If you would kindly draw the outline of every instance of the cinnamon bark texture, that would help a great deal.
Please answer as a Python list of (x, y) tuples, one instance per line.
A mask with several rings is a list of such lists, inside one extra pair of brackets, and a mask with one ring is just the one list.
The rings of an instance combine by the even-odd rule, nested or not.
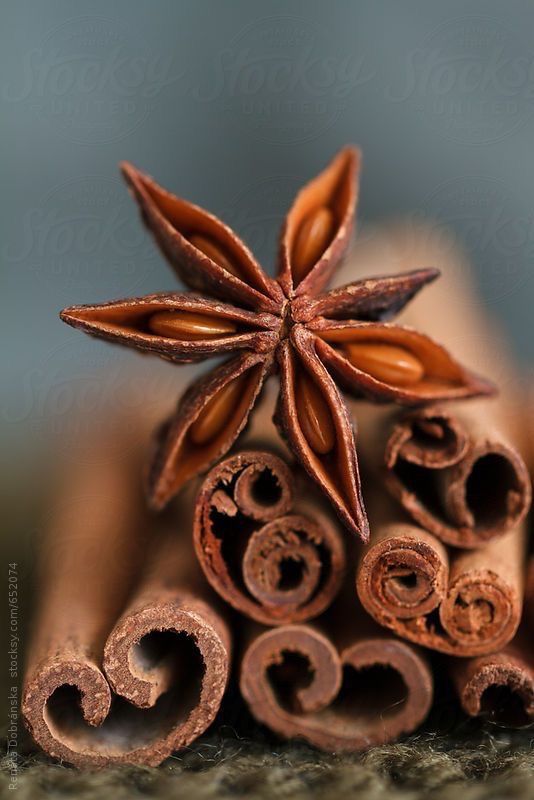
[(103, 304), (71, 307), (61, 313), (62, 320), (90, 334), (182, 364), (225, 354), (229, 359), (192, 384), (179, 403), (175, 415), (160, 428), (148, 486), (149, 499), (154, 508), (161, 508), (193, 477), (206, 471), (225, 455), (245, 427), (267, 377), (277, 371), (281, 379), (276, 421), (294, 454), (329, 499), (346, 526), (367, 541), (368, 527), (362, 499), (352, 421), (340, 389), (375, 402), (395, 402), (409, 406), (494, 393), (493, 386), (464, 368), (428, 336), (389, 322), (420, 290), (440, 274), (435, 269), (412, 270), (399, 275), (362, 280), (325, 292), (348, 247), (356, 209), (360, 157), (357, 150), (349, 147), (341, 151), (323, 171), (299, 192), (285, 219), (281, 232), (276, 280), (267, 276), (240, 238), (212, 214), (172, 194), (130, 164), (121, 167), (144, 222), (177, 275), (194, 293), (161, 293)]
[[(534, 720), (534, 651), (532, 634), (534, 630), (534, 559), (531, 554), (528, 560), (527, 567), (523, 617), (520, 629), (512, 641), (501, 651), (492, 655), (459, 662), (451, 660), (450, 669), (463, 709), (471, 716), (482, 716), (497, 724), (509, 727), (520, 727), (531, 724)], [(527, 436), (526, 454), (530, 470), (534, 462), (533, 438), (534, 426), (528, 412), (531, 405), (527, 402), (525, 406), (525, 429)], [(530, 546), (532, 549), (532, 521), (530, 517)]]
[(416, 522), (449, 545), (464, 548), (478, 547), (518, 526), (525, 517), (531, 503), (531, 482), (525, 464), (518, 451), (493, 423), (493, 413), (487, 405), (474, 409), (464, 408), (462, 413), (434, 406), (397, 417), (388, 429), (389, 434), (384, 455), (387, 485), (392, 493)]
[(529, 542), (530, 554), (528, 558), (526, 579), (525, 598), (525, 619), (527, 624), (532, 631), (534, 631), (534, 555), (532, 551), (534, 544), (534, 530), (532, 514), (530, 518), (529, 537)]
[(50, 755), (80, 767), (116, 763), (158, 764), (174, 750), (189, 744), (208, 727), (218, 710), (228, 677), (231, 635), (203, 585), (187, 535), (180, 538), (158, 529), (139, 512), (139, 489), (125, 466), (98, 460), (72, 471), (66, 479), (48, 529), (42, 563), (43, 570), (33, 639), (30, 647), (22, 701), (23, 718), (37, 744)]
[(364, 607), (376, 621), (406, 639), (441, 652), (463, 657), (496, 652), (512, 639), (520, 622), (524, 581), (524, 525), (491, 542), (484, 548), (471, 551), (449, 551), (430, 533), (404, 521), (387, 498), (376, 496), (370, 518), (373, 532), (371, 543), (362, 553), (357, 570), (356, 583), (358, 595)]
[(468, 548), (478, 547), (516, 527), (525, 516), (531, 501), (531, 488), (521, 451), (525, 433), (519, 402), (521, 383), (497, 321), (485, 312), (479, 294), (469, 280), (472, 269), (459, 249), (440, 232), (406, 223), (376, 231), (357, 244), (352, 257), (353, 264), (363, 261), (372, 276), (385, 270), (402, 272), (412, 263), (439, 265), (443, 279), (439, 285), (427, 287), (424, 303), (412, 304), (402, 317), (411, 325), (422, 327), (457, 352), (465, 363), (491, 371), (501, 390), (497, 398), (464, 402), (445, 407), (439, 404), (390, 417), (387, 413), (369, 414), (356, 409), (360, 422), (359, 448), (369, 462), (385, 471), (389, 488), (416, 522), (450, 545)]
[(303, 621), (319, 615), (332, 601), (340, 586), (345, 568), (345, 553), (341, 529), (326, 506), (313, 496), (313, 488), (307, 479), (277, 455), (263, 448), (240, 452), (228, 458), (212, 469), (201, 486), (196, 503), (193, 534), (197, 558), (210, 584), (232, 606), (254, 620), (269, 625)]
[(356, 614), (353, 608), (336, 609), (331, 623), (288, 625), (265, 631), (251, 631), (240, 666), (240, 691), (256, 719), (284, 738), (299, 737), (320, 748), (329, 751), (358, 751), (391, 741), (416, 729), (426, 717), (432, 701), (433, 684), (431, 672), (424, 656), (419, 649), (381, 631), (369, 620), (360, 608)]
[(530, 635), (523, 628), (510, 644), (500, 652), (476, 658), (450, 661), (450, 670), (462, 707), (468, 715), (483, 717), (496, 724), (508, 727), (521, 727), (531, 724), (534, 720), (534, 654)]

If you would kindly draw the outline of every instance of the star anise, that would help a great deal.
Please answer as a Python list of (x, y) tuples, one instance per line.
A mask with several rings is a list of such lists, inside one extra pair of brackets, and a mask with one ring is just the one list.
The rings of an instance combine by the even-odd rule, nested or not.
[(161, 428), (149, 479), (149, 499), (153, 507), (162, 508), (190, 478), (204, 471), (225, 455), (244, 427), (266, 379), (272, 373), (279, 372), (281, 386), (275, 419), (295, 455), (330, 499), (345, 524), (366, 540), (369, 528), (362, 501), (354, 434), (348, 409), (333, 377), (351, 394), (377, 402), (393, 401), (408, 406), (493, 393), (493, 386), (464, 369), (439, 345), (413, 329), (384, 322), (401, 310), (420, 288), (440, 275), (437, 269), (421, 269), (398, 275), (363, 280), (323, 293), (348, 246), (355, 212), (360, 158), (357, 149), (343, 149), (326, 169), (300, 191), (286, 217), (281, 234), (276, 281), (265, 274), (243, 241), (215, 216), (159, 187), (152, 179), (127, 163), (121, 169), (140, 208), (143, 220), (180, 279), (197, 293), (160, 293), (98, 305), (70, 307), (61, 313), (62, 320), (91, 334), (161, 356), (179, 364), (231, 353), (231, 357), (193, 383), (183, 395), (172, 418)]

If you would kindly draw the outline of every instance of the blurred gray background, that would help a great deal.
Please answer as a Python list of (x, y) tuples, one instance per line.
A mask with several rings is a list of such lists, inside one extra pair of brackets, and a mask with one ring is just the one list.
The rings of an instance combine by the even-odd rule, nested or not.
[(0, 417), (3, 433), (0, 493), (6, 534), (0, 541), (4, 564), (17, 561), (22, 642), (34, 576), (34, 552), (50, 519), (40, 511), (50, 478), (61, 463), (80, 459), (80, 444), (106, 415), (129, 410), (150, 418), (173, 406), (190, 371), (85, 337), (59, 322), (58, 311), (65, 306), (175, 288), (174, 278), (140, 225), (137, 211), (118, 175), (117, 162), (127, 158), (174, 191), (220, 214), (246, 239), (266, 267), (272, 270), (278, 226), (297, 188), (325, 165), (339, 147), (353, 141), (363, 148), (364, 160), (359, 217), (364, 224), (403, 214), (450, 228), (471, 255), (484, 306), (503, 320), (525, 365), (534, 360), (532, 329), (534, 225), (534, 1), (449, 0), (445, 3), (425, 0), (270, 0), (0, 0), (1, 189), (2, 325)]
[(534, 358), (532, 330), (534, 223), (534, 3), (524, 1), (452, 0), (442, 3), (420, 0), (298, 1), (214, 0), (45, 0), (2, 2), (1, 75), (3, 194), (0, 247), (2, 255), (2, 420), (6, 435), (31, 462), (51, 433), (63, 439), (71, 410), (88, 418), (116, 396), (148, 408), (164, 393), (172, 404), (184, 373), (149, 359), (144, 363), (153, 381), (132, 377), (140, 356), (90, 340), (59, 322), (58, 310), (67, 304), (97, 301), (173, 288), (174, 278), (140, 226), (136, 210), (118, 176), (117, 162), (128, 158), (172, 190), (222, 215), (250, 244), (267, 268), (272, 270), (278, 226), (297, 188), (347, 142), (359, 143), (365, 153), (359, 219), (369, 223), (403, 212), (450, 226), (472, 256), (484, 303), (505, 321), (521, 358), (528, 363)]

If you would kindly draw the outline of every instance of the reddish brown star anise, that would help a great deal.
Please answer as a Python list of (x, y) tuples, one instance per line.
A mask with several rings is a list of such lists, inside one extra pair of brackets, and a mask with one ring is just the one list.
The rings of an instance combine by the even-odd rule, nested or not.
[(346, 525), (367, 540), (368, 526), (362, 500), (354, 436), (350, 415), (332, 375), (353, 395), (377, 402), (392, 401), (408, 405), (493, 393), (493, 386), (462, 368), (441, 346), (414, 330), (382, 321), (398, 313), (420, 288), (438, 276), (438, 270), (424, 269), (399, 275), (363, 280), (322, 293), (348, 247), (356, 207), (360, 152), (349, 147), (340, 152), (327, 168), (299, 192), (282, 227), (276, 280), (267, 276), (239, 237), (212, 214), (168, 192), (128, 163), (121, 167), (149, 230), (181, 280), (197, 293), (161, 293), (98, 305), (69, 307), (60, 314), (64, 321), (102, 338), (156, 354), (179, 364), (229, 353), (233, 356), (192, 384), (182, 397), (174, 415), (161, 429), (149, 479), (149, 496), (152, 506), (162, 508), (190, 478), (208, 469), (227, 452), (245, 426), (267, 376), (278, 370), (281, 386), (275, 419), (296, 457), (328, 496)]

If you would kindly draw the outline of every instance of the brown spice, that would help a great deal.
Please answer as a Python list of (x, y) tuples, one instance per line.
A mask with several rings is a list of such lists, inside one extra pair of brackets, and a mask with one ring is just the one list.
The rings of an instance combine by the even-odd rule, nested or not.
[(318, 615), (328, 606), (339, 589), (345, 568), (345, 553), (341, 530), (327, 507), (314, 497), (306, 478), (297, 474), (282, 458), (266, 449), (244, 450), (231, 456), (212, 469), (202, 484), (196, 501), (193, 534), (197, 557), (208, 580), (215, 590), (236, 609), (257, 621), (270, 625), (307, 620)]
[[(101, 766), (114, 762), (157, 765), (173, 751), (190, 743), (210, 725), (219, 707), (228, 677), (230, 653), (230, 635), (224, 619), (203, 584), (188, 538), (158, 528), (140, 511), (138, 485), (127, 467), (105, 460), (105, 453), (68, 471), (48, 529), (42, 561), (42, 576), (22, 698), (22, 714), (34, 739), (49, 755), (80, 767)], [(106, 449), (108, 439), (94, 448)]]
[(436, 538), (426, 531), (404, 521), (401, 514), (382, 496), (377, 494), (371, 509), (372, 536), (370, 545), (363, 551), (357, 571), (356, 586), (361, 603), (377, 622), (410, 641), (448, 654), (465, 657), (494, 652), (511, 641), (519, 625), (522, 607), (524, 548), (524, 525), (478, 550), (448, 552)]
[(347, 357), (353, 366), (369, 374), (377, 380), (399, 386), (418, 384), (424, 376), (424, 367), (420, 360), (408, 350), (404, 348), (380, 342), (376, 343), (363, 341), (344, 344)]
[[(161, 294), (90, 306), (76, 306), (62, 311), (62, 320), (91, 334), (183, 363), (232, 352), (234, 356), (188, 388), (174, 416), (160, 429), (148, 489), (151, 506), (162, 508), (192, 477), (204, 472), (226, 454), (245, 426), (268, 375), (279, 371), (281, 388), (276, 421), (298, 460), (328, 497), (346, 526), (367, 541), (368, 527), (362, 501), (353, 429), (345, 402), (333, 378), (356, 397), (411, 405), (494, 393), (494, 387), (461, 367), (443, 348), (416, 331), (382, 321), (395, 315), (423, 286), (438, 277), (435, 269), (424, 269), (389, 278), (361, 280), (331, 291), (325, 291), (349, 244), (355, 214), (360, 160), (358, 151), (350, 147), (341, 151), (329, 165), (299, 192), (287, 214), (281, 232), (276, 280), (269, 278), (237, 235), (213, 215), (170, 193), (128, 163), (122, 169), (144, 221), (181, 281), (199, 294)], [(231, 409), (238, 394), (242, 396), (233, 413), (218, 412)], [(186, 313), (201, 315), (194, 321)], [(215, 423), (205, 422), (214, 413)]]
[(513, 356), (506, 347), (506, 340), (495, 319), (482, 312), (479, 295), (467, 277), (473, 272), (463, 253), (443, 233), (423, 226), (406, 223), (376, 231), (355, 247), (353, 262), (364, 261), (371, 274), (380, 274), (384, 269), (401, 271), (414, 263), (439, 263), (443, 278), (441, 286), (430, 286), (425, 294), (426, 303), (410, 305), (404, 316), (408, 324), (424, 328), (460, 353), (466, 364), (484, 365), (499, 379), (499, 398), (468, 401), (449, 406), (435, 404), (400, 415), (373, 414), (358, 410), (360, 421), (359, 446), (364, 458), (377, 469), (386, 468), (387, 485), (416, 523), (455, 547), (478, 547), (518, 526), (528, 510), (531, 500), (530, 482), (521, 453), (525, 432), (519, 401), (520, 381)]
[(496, 653), (471, 659), (451, 660), (449, 667), (462, 707), (468, 715), (483, 717), (496, 724), (506, 727), (522, 727), (531, 725), (534, 718), (534, 655), (528, 633), (523, 629), (506, 648)]
[(299, 402), (297, 406), (297, 414), (302, 431), (311, 448), (315, 453), (324, 455), (332, 451), (335, 444), (335, 432), (331, 415), (328, 406), (323, 399), (320, 390), (311, 378), (303, 371), (299, 379), (300, 385), (297, 391), (299, 398)]
[(323, 624), (289, 625), (266, 631), (251, 630), (245, 645), (240, 667), (240, 691), (256, 719), (284, 738), (300, 737), (327, 751), (357, 751), (388, 742), (416, 729), (428, 713), (432, 700), (433, 685), (431, 672), (424, 656), (416, 647), (386, 634), (371, 623), (361, 609), (354, 609), (353, 599), (347, 608), (343, 599), (333, 607), (332, 614), (339, 624), (329, 625), (327, 615)]
[(192, 442), (196, 445), (203, 445), (210, 441), (224, 429), (238, 404), (240, 396), (245, 389), (247, 376), (245, 374), (226, 384), (215, 393), (196, 418), (189, 428), (189, 435)]
[(480, 405), (473, 409), (467, 408), (455, 412), (433, 407), (396, 417), (388, 429), (384, 456), (387, 486), (414, 520), (446, 543), (456, 547), (473, 548), (484, 544), (521, 524), (531, 504), (531, 484), (527, 469), (518, 451), (492, 423), (492, 407)]
[(237, 327), (233, 322), (221, 318), (217, 319), (206, 314), (198, 314), (187, 312), (160, 311), (153, 314), (148, 320), (148, 326), (151, 331), (162, 336), (174, 339), (191, 341), (204, 339), (216, 339), (237, 332)]
[(294, 246), (293, 255), (293, 271), (294, 277), (297, 282), (303, 279), (322, 255), (333, 236), (335, 229), (335, 222), (332, 212), (328, 208), (320, 207), (308, 215), (303, 221), (299, 229)]
[(239, 268), (233, 264), (231, 260), (224, 254), (214, 241), (200, 235), (196, 234), (189, 237), (189, 241), (199, 250), (215, 263), (231, 274), (239, 278), (240, 276)]
[[(508, 727), (520, 727), (531, 725), (534, 720), (534, 650), (532, 642), (532, 632), (534, 628), (534, 559), (531, 554), (527, 563), (523, 619), (518, 632), (512, 641), (501, 651), (492, 655), (459, 662), (451, 661), (449, 668), (463, 708), (470, 716), (481, 716), (496, 724)], [(531, 405), (527, 397), (524, 406), (524, 429), (527, 434), (526, 456), (530, 467), (534, 466), (534, 427), (529, 413)], [(529, 519), (531, 530), (533, 519)]]

